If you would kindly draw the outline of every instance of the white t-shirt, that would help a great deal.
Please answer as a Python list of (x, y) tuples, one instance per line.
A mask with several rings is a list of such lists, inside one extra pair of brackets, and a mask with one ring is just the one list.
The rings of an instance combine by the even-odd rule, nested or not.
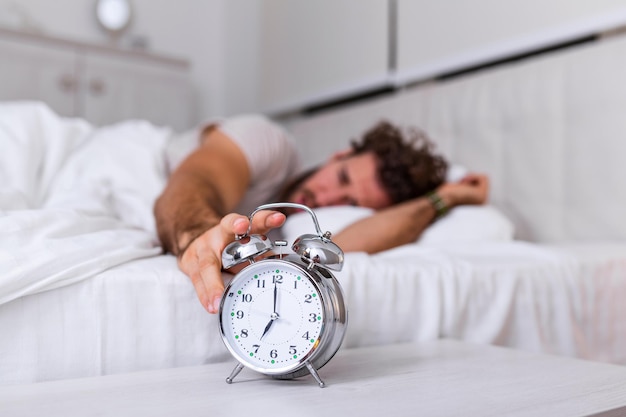
[(250, 172), (250, 185), (243, 199), (234, 211), (248, 216), (258, 206), (268, 202), (287, 181), (295, 176), (300, 170), (300, 159), (296, 149), (294, 140), (283, 128), (266, 117), (261, 115), (243, 115), (203, 125), (199, 128), (185, 133), (174, 138), (168, 147), (167, 154), (169, 169), (171, 173), (200, 143), (200, 134), (207, 126), (212, 124), (234, 141), (241, 149), (247, 161)]

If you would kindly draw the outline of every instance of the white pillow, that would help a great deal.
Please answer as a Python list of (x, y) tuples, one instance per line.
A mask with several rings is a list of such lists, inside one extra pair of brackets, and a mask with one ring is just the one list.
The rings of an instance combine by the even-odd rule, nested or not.
[[(330, 231), (332, 235), (335, 235), (349, 225), (361, 219), (372, 215), (375, 211), (369, 208), (349, 206), (332, 206), (317, 208), (313, 210), (318, 220), (322, 232)], [(316, 233), (315, 227), (312, 218), (308, 212), (299, 212), (288, 217), (280, 231), (284, 239), (291, 245), (299, 236), (309, 233)]]
[(446, 182), (458, 182), (470, 172), (463, 166), (456, 164), (450, 164), (447, 171), (446, 178)]
[(422, 232), (416, 243), (423, 245), (438, 245), (446, 243), (489, 241), (509, 241), (513, 239), (514, 231), (514, 224), (495, 207), (487, 205), (465, 205), (452, 208), (448, 214), (436, 221)]
[[(496, 208), (488, 205), (474, 206), (467, 205), (455, 207), (445, 216), (441, 218), (427, 228), (415, 242), (421, 245), (439, 245), (445, 243), (487, 241), (503, 241), (512, 240), (514, 232), (514, 224)], [(368, 208), (348, 206), (334, 206), (313, 209), (323, 232), (328, 231), (335, 235), (352, 223), (373, 214), (374, 210)], [(315, 233), (315, 228), (311, 216), (306, 212), (301, 212), (289, 216), (281, 230), (282, 237), (291, 245), (299, 236), (308, 233)]]

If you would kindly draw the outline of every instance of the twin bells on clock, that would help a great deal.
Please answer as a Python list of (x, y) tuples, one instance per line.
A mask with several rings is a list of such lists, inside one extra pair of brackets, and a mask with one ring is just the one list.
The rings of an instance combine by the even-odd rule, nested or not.
[[(263, 235), (250, 234), (252, 219), (257, 212), (264, 210), (288, 207), (301, 209), (306, 211), (311, 215), (317, 234), (305, 234), (296, 239), (292, 246), (292, 250), (304, 261), (309, 263), (311, 267), (320, 267), (326, 269), (338, 271), (342, 269), (344, 257), (343, 251), (332, 241), (330, 232), (322, 232), (315, 214), (308, 206), (292, 203), (275, 203), (259, 206), (250, 216), (250, 225), (245, 235), (241, 236), (236, 236), (236, 240), (227, 246), (222, 253), (222, 265), (225, 270), (246, 261), (254, 263), (254, 258), (274, 249), (273, 243)], [(279, 245), (283, 242), (275, 242)]]
[(343, 252), (331, 239), (330, 232), (322, 233), (314, 212), (306, 206), (293, 203), (276, 203), (259, 206), (250, 216), (250, 224), (256, 212), (286, 207), (304, 210), (311, 215), (317, 234), (305, 234), (296, 239), (292, 246), (293, 254), (274, 254), (257, 261), (257, 257), (287, 244), (283, 241), (272, 242), (263, 235), (250, 234), (251, 225), (243, 236), (236, 236), (236, 240), (227, 246), (222, 253), (222, 265), (226, 269), (245, 262), (250, 263), (235, 276), (227, 286), (221, 301), (219, 313), (220, 332), (227, 348), (239, 363), (227, 379), (230, 384), (244, 366), (269, 376), (280, 379), (291, 379), (310, 373), (321, 387), (325, 386), (317, 371), (329, 361), (338, 350), (344, 337), (347, 323), (347, 311), (341, 286), (331, 272), (341, 270), (344, 258)]

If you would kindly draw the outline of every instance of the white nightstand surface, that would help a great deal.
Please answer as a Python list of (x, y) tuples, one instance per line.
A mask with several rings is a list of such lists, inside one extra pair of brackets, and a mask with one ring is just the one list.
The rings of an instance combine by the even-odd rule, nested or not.
[(328, 386), (321, 390), (310, 376), (293, 381), (272, 380), (245, 368), (230, 386), (224, 382), (235, 362), (100, 377), (0, 387), (0, 415), (5, 416), (184, 416), (332, 416), (336, 415), (365, 416), (587, 416), (626, 416), (626, 367), (530, 353), (491, 346), (474, 345), (451, 340), (441, 340), (425, 343), (385, 346), (342, 351), (319, 372)]

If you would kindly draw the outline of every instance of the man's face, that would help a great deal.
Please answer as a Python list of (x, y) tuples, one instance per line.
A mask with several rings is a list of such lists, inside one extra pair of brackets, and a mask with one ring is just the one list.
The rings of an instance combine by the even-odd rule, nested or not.
[(375, 155), (370, 152), (354, 155), (349, 152), (345, 152), (335, 155), (299, 185), (288, 197), (288, 201), (305, 205), (312, 208), (337, 205), (352, 205), (380, 209), (391, 205), (391, 200), (379, 180), (377, 172), (377, 163)]

